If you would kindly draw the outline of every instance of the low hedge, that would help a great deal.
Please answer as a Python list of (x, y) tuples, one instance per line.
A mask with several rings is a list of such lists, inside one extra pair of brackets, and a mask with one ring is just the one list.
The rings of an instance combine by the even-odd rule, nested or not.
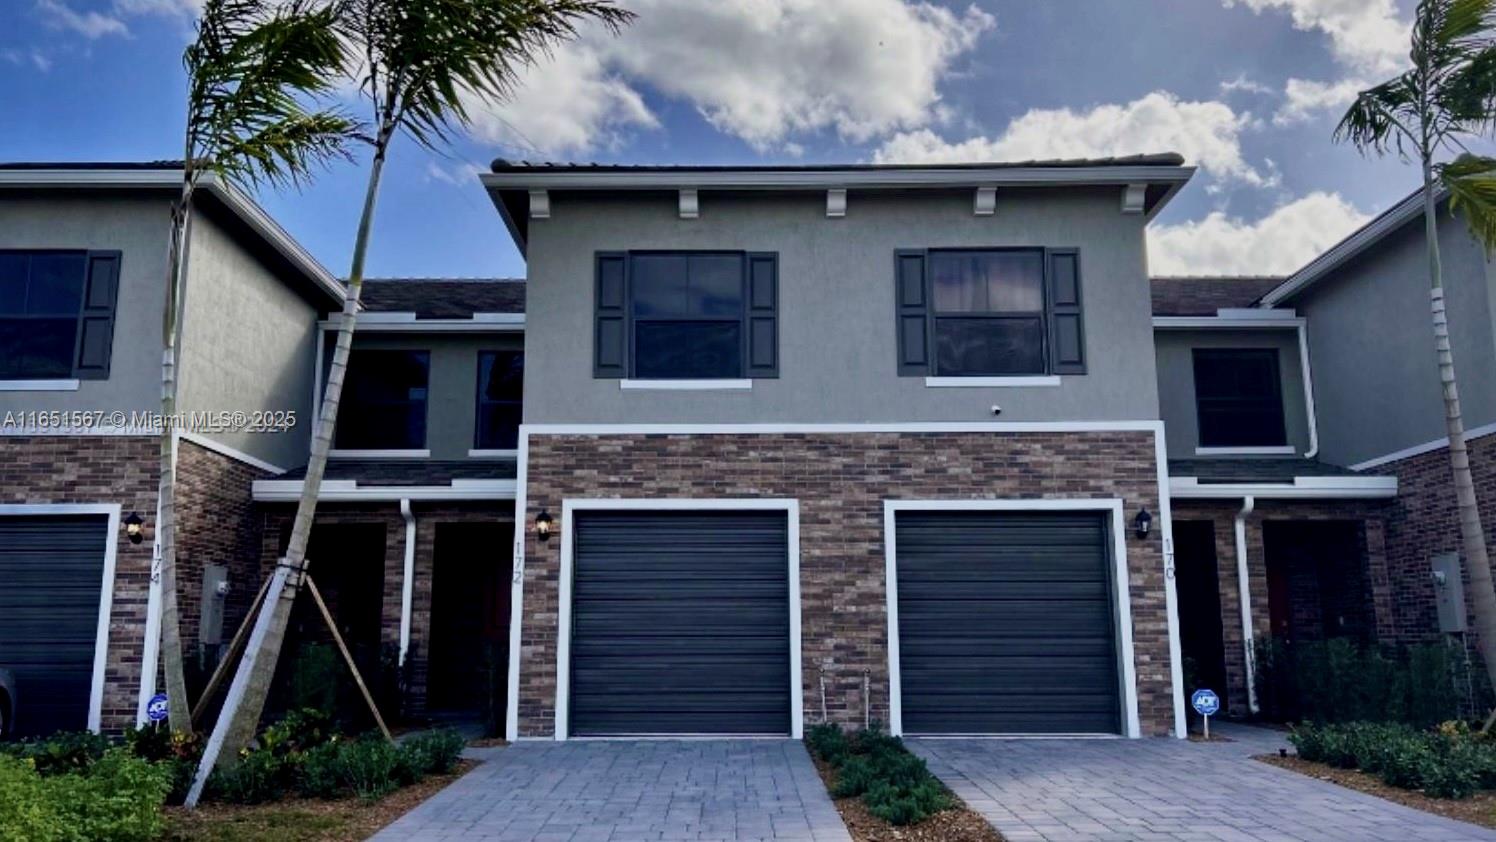
[(950, 808), (954, 803), (951, 794), (928, 770), (924, 761), (907, 750), (900, 739), (869, 729), (848, 734), (835, 724), (813, 726), (805, 739), (809, 750), (830, 766), (834, 774), (831, 793), (836, 799), (860, 796), (872, 814), (894, 825), (900, 826), (916, 824), (934, 814)]
[(1462, 722), (1448, 722), (1433, 730), (1418, 730), (1403, 725), (1360, 722), (1324, 726), (1309, 724), (1297, 726), (1288, 737), (1301, 758), (1342, 768), (1359, 770), (1379, 777), (1387, 785), (1410, 790), (1421, 790), (1435, 798), (1464, 799), (1480, 790), (1496, 789), (1496, 743), (1475, 734)]
[(163, 831), (161, 808), (171, 787), (170, 771), (133, 755), (125, 747), (104, 750), (84, 768), (70, 768), (43, 775), (35, 758), (0, 754), (0, 839), (4, 842), (144, 842), (158, 838)]

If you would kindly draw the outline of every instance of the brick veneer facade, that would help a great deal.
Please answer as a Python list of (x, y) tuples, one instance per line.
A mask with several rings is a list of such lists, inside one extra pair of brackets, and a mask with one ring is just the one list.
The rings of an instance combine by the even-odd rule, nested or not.
[(150, 582), (158, 480), (158, 438), (154, 436), (9, 436), (0, 438), (0, 504), (120, 504), (122, 516), (137, 512), (145, 519), (145, 539), (139, 544), (132, 544), (122, 534), (118, 537), (101, 721), (105, 732), (117, 732), (135, 723)]
[[(808, 720), (819, 718), (819, 681), (824, 672), (828, 713), (832, 721), (861, 724), (863, 675), (870, 678), (872, 718), (888, 721), (888, 689), (883, 504), (886, 499), (1121, 498), (1129, 517), (1141, 508), (1160, 511), (1154, 433), (1145, 431), (1064, 433), (943, 433), (568, 435), (531, 434), (528, 446), (526, 524), (542, 510), (559, 513), (566, 498), (792, 498), (799, 499), (803, 685), (801, 689)], [(518, 715), (520, 736), (550, 736), (554, 731), (560, 542), (541, 544), (526, 530)], [(1140, 541), (1128, 531), (1127, 550), (1140, 718), (1145, 735), (1168, 733), (1174, 718), (1162, 549), (1158, 533)]]
[[(407, 715), (424, 715), (426, 705), (436, 533), (439, 525), (449, 523), (513, 523), (513, 508), (510, 502), (434, 503), (412, 503), (416, 529), (408, 669), (409, 684), (404, 701)], [(383, 581), (380, 632), (381, 644), (399, 646), (402, 607), (406, 524), (397, 502), (361, 504), (323, 503), (317, 507), (316, 524), (374, 524), (383, 527), (382, 577)], [(269, 577), (284, 549), (295, 510), (294, 505), (261, 505), (263, 525), (260, 557), (260, 575)], [(494, 548), (494, 564), (509, 564), (512, 553), (509, 544)], [(311, 574), (316, 579), (317, 559), (311, 558)]]
[[(1442, 448), (1375, 468), (1373, 473), (1394, 474), (1399, 478), (1399, 497), (1388, 520), (1388, 560), (1392, 583), (1393, 622), (1396, 641), (1404, 643), (1426, 642), (1439, 636), (1430, 561), (1434, 555), (1459, 551), (1461, 543), (1448, 449)], [(1496, 557), (1496, 433), (1468, 440), (1471, 466), (1489, 553)], [(1468, 572), (1465, 568), (1465, 590), (1468, 602), (1470, 591)], [(1473, 647), (1475, 630), (1472, 623), (1469, 640)]]
[[(1348, 598), (1362, 600), (1369, 608), (1369, 619), (1378, 640), (1389, 641), (1395, 637), (1392, 606), (1393, 590), (1389, 575), (1386, 522), (1391, 510), (1390, 503), (1351, 501), (1286, 501), (1258, 500), (1245, 525), (1247, 551), (1248, 585), (1253, 634), (1257, 639), (1272, 634), (1264, 523), (1274, 522), (1350, 521), (1357, 524), (1357, 545), (1353, 554), (1364, 563)], [(1248, 711), (1247, 679), (1234, 522), (1242, 501), (1225, 502), (1175, 499), (1171, 507), (1175, 523), (1194, 521), (1210, 522), (1213, 529), (1222, 626), (1228, 712), (1235, 717)], [(1191, 631), (1181, 628), (1182, 636)]]

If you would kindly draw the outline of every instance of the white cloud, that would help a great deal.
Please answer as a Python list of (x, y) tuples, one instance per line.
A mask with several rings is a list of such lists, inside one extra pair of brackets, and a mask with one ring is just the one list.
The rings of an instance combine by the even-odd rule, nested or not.
[(1080, 111), (1068, 109), (1033, 109), (1012, 121), (1001, 135), (995, 138), (979, 137), (951, 143), (927, 129), (901, 133), (885, 142), (874, 154), (878, 162), (923, 163), (966, 161), (1015, 161), (1063, 158), (1088, 158), (1174, 151), (1218, 179), (1238, 181), (1255, 186), (1268, 186), (1275, 182), (1271, 174), (1265, 176), (1244, 160), (1239, 135), (1252, 123), (1249, 114), (1237, 114), (1230, 106), (1216, 101), (1188, 102), (1161, 90), (1124, 105), (1107, 104)]
[(479, 176), (489, 170), (487, 168), (468, 162), (458, 162), (449, 167), (445, 167), (434, 161), (428, 161), (426, 168), (427, 178), (458, 187), (476, 187), (479, 183)]
[(1409, 47), (1409, 25), (1399, 20), (1395, 0), (1222, 0), (1225, 6), (1230, 7), (1240, 3), (1258, 14), (1271, 8), (1288, 12), (1295, 27), (1302, 30), (1319, 30), (1329, 37), (1332, 54), (1344, 66), (1364, 74), (1382, 75), (1394, 73), (1406, 66)]
[(55, 28), (73, 31), (91, 40), (108, 35), (129, 36), (129, 30), (121, 19), (94, 11), (78, 12), (61, 0), (36, 0), (36, 10), (47, 24)]
[(828, 130), (854, 142), (935, 123), (941, 113), (938, 85), (956, 59), (972, 50), (981, 36), (995, 26), (994, 17), (974, 7), (958, 13), (931, 3), (883, 0), (632, 0), (627, 6), (640, 16), (617, 38), (592, 30), (525, 74), (512, 103), (486, 111), (477, 132), (480, 139), (510, 142), (521, 136), (545, 152), (582, 152), (616, 141), (620, 130), (658, 125), (639, 91), (644, 84), (665, 98), (687, 102), (720, 131), (740, 138), (759, 149), (786, 148), (796, 136)]
[(574, 42), (561, 46), (552, 58), (522, 71), (514, 93), (506, 102), (494, 105), (473, 100), (469, 105), (473, 116), (472, 135), (479, 141), (517, 147), (542, 156), (584, 152), (602, 146), (610, 146), (618, 139), (620, 131), (629, 128), (653, 128), (660, 125), (637, 92), (605, 66), (596, 49), (588, 43)]
[(1234, 79), (1221, 82), (1218, 89), (1224, 94), (1239, 93), (1260, 94), (1269, 94), (1274, 92), (1272, 88), (1251, 79), (1244, 74), (1240, 74)]
[(114, 0), (114, 8), (124, 14), (144, 14), (185, 15), (195, 17), (201, 13), (205, 0)]
[(1286, 84), (1283, 103), (1272, 119), (1275, 124), (1281, 126), (1305, 122), (1322, 112), (1340, 110), (1349, 106), (1363, 89), (1370, 87), (1369, 83), (1356, 79), (1348, 79), (1337, 82), (1327, 83), (1295, 78), (1290, 78)]
[(1172, 225), (1153, 225), (1148, 230), (1150, 270), (1154, 275), (1206, 274), (1288, 274), (1298, 269), (1366, 222), (1370, 218), (1336, 193), (1315, 192), (1279, 207), (1253, 223), (1216, 211), (1199, 220)]
[(0, 48), (0, 59), (10, 64), (18, 66), (29, 64), (33, 66), (38, 70), (45, 73), (51, 69), (53, 62), (49, 57), (38, 49), (34, 48), (28, 51), (15, 48)]

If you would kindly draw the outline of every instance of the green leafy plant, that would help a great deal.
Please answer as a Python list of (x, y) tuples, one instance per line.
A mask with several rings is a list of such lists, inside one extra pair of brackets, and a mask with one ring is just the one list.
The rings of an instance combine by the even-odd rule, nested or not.
[(102, 842), (144, 842), (158, 838), (163, 828), (160, 810), (170, 786), (169, 772), (131, 754), (124, 748), (108, 750), (93, 762), (87, 772), (74, 771), (42, 777), (33, 760), (0, 755), (0, 839), (4, 842), (70, 842), (74, 840), (98, 840)]
[(397, 748), (382, 740), (369, 739), (352, 741), (344, 745), (338, 755), (338, 773), (344, 784), (357, 796), (365, 800), (378, 800), (400, 787), (405, 759)]
[(401, 744), (400, 749), (407, 757), (412, 768), (421, 776), (450, 773), (455, 767), (466, 745), (466, 741), (461, 734), (451, 728), (420, 734), (410, 737)]
[(0, 747), (6, 753), (21, 759), (30, 759), (38, 774), (45, 776), (87, 771), (95, 763), (112, 747), (112, 740), (102, 735), (85, 731), (72, 732), (59, 732), (43, 739), (31, 739)]
[(344, 783), (341, 770), (341, 754), (343, 743), (334, 741), (309, 749), (303, 756), (297, 771), (295, 784), (298, 793), (306, 797), (328, 799), (334, 798), (344, 790)]
[(294, 766), (285, 758), (265, 750), (245, 750), (237, 763), (216, 770), (208, 780), (206, 788), (215, 800), (244, 804), (257, 804), (278, 799), (285, 793), (289, 780), (294, 774)]
[(929, 771), (923, 760), (909, 752), (900, 740), (874, 729), (867, 729), (848, 735), (835, 725), (822, 725), (812, 728), (806, 739), (808, 749), (833, 769), (831, 793), (835, 798), (861, 797), (871, 813), (894, 825), (901, 826), (916, 824), (936, 813), (950, 808), (955, 802), (950, 794)]

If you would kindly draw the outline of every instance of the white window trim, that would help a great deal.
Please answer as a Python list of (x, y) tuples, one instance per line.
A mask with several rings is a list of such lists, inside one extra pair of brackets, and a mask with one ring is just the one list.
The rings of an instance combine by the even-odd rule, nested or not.
[(675, 380), (621, 379), (618, 386), (622, 390), (696, 391), (743, 390), (752, 390), (753, 380), (745, 378), (734, 378), (732, 379), (685, 379)]
[(122, 508), (120, 504), (26, 504), (18, 505), (0, 504), (0, 516), (32, 516), (107, 515), (107, 521), (102, 576), (87, 721), (87, 729), (96, 733), (100, 731), (105, 680), (108, 660), (109, 637), (118, 544)]
[[(654, 511), (782, 511), (786, 513), (788, 536), (789, 633), (790, 661), (790, 739), (803, 739), (803, 712), (800, 570), (799, 503), (797, 499), (756, 498), (669, 498), (635, 499), (563, 499), (560, 528), (560, 579), (558, 587), (558, 614), (556, 691), (554, 709), (554, 738), (558, 741), (569, 740), (569, 683), (574, 542), (573, 517), (579, 511), (649, 510)], [(524, 531), (523, 512), (517, 509), (516, 542), (522, 544)], [(510, 668), (511, 685), (517, 680), (517, 669)], [(509, 716), (516, 716), (516, 704), (511, 702)], [(511, 616), (516, 617), (523, 611), (511, 608)], [(513, 638), (511, 648), (519, 642)]]
[(482, 458), (513, 459), (517, 457), (518, 449), (488, 449), (474, 448), (468, 450), (467, 455), (471, 458)]
[(928, 500), (884, 500), (884, 535), (890, 699), (890, 734), (903, 736), (897, 570), (896, 517), (901, 511), (1099, 511), (1109, 515), (1109, 529), (1112, 535), (1114, 607), (1114, 626), (1117, 634), (1119, 667), (1118, 676), (1121, 685), (1123, 736), (1136, 739), (1141, 735), (1131, 614), (1124, 503), (1121, 498), (1068, 499)]
[(1060, 375), (1030, 375), (1021, 376), (926, 376), (924, 386), (932, 388), (963, 388), (1022, 387), (1057, 387), (1063, 384)]
[(330, 449), (328, 455), (331, 458), (362, 459), (425, 459), (431, 457), (431, 451), (427, 449), (338, 449)]
[(1295, 447), (1291, 445), (1276, 446), (1219, 447), (1196, 447), (1194, 453), (1198, 456), (1262, 455), (1294, 455), (1298, 452)]
[(947, 432), (986, 433), (1052, 432), (1149, 432), (1153, 438), (1163, 562), (1163, 572), (1174, 738), (1187, 739), (1187, 731), (1177, 588), (1175, 582), (1171, 496), (1164, 422), (1160, 420), (1132, 420), (1047, 422), (783, 423), (741, 424), (521, 424), (515, 496), (516, 528), (511, 560), (511, 593), (510, 650), (504, 735), (511, 742), (518, 741), (521, 654), (528, 517), (527, 481), (529, 441), (532, 434), (571, 435), (617, 435), (640, 434), (680, 435), (805, 433), (816, 434), (886, 432), (936, 433)]
[(19, 380), (0, 380), (0, 391), (11, 392), (42, 392), (77, 391), (80, 387), (80, 379), (37, 379), (31, 380), (21, 379)]

